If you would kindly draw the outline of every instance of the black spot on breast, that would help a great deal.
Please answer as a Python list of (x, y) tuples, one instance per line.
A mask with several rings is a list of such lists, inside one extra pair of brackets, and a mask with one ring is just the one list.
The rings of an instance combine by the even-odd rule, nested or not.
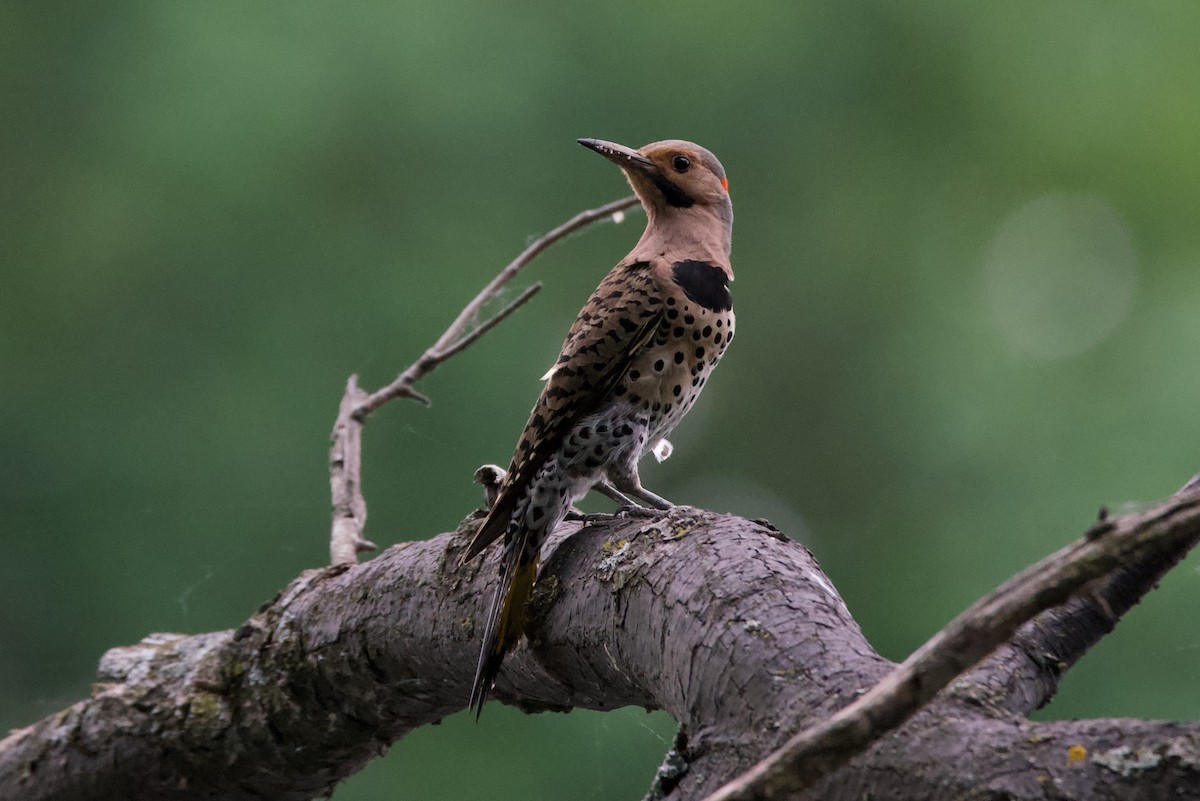
[(686, 260), (673, 263), (672, 278), (683, 290), (689, 299), (708, 309), (716, 311), (724, 311), (732, 309), (732, 299), (728, 286), (728, 277), (722, 268), (704, 261)]
[(702, 359), (705, 354), (705, 349), (702, 347), (697, 347), (695, 351), (695, 357), (698, 359)]
[(723, 337), (722, 333), (718, 332), (714, 338), (714, 344), (720, 345)]
[(681, 385), (676, 384), (672, 390), (674, 396), (678, 397), (681, 395), (682, 389)]
[(637, 370), (631, 370), (629, 373), (629, 378), (634, 381), (638, 380), (640, 376), (640, 372)]
[(712, 326), (705, 326), (702, 332), (704, 338), (709, 338), (712, 334)]
[(675, 353), (674, 360), (676, 364), (682, 364), (685, 358), (683, 352), (680, 351)]
[(680, 338), (684, 335), (685, 331), (683, 327), (675, 327), (672, 333), (675, 338)]
[(690, 314), (686, 314), (684, 317), (685, 324), (690, 325), (694, 324), (695, 320), (694, 316)]
[(672, 320), (676, 319), (679, 315), (678, 310), (674, 309), (669, 309), (667, 312), (667, 318)]
[(654, 365), (654, 369), (656, 372), (660, 372), (664, 369), (665, 365), (663, 359), (658, 359)]

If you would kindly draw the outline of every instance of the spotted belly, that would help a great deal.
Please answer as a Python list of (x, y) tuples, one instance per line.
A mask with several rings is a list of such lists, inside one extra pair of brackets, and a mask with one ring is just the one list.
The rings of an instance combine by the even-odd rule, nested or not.
[(565, 437), (561, 446), (533, 483), (547, 494), (546, 502), (564, 508), (584, 495), (591, 486), (606, 477), (620, 485), (620, 477), (636, 475), (636, 466), (647, 450), (669, 434), (693, 406), (709, 376), (734, 337), (734, 315), (731, 309), (716, 310), (668, 297), (664, 316), (656, 331), (597, 410), (581, 419)]
[(692, 408), (712, 371), (723, 355), (733, 337), (735, 317), (732, 310), (712, 310), (700, 305), (668, 297), (665, 315), (653, 337), (635, 359), (621, 382), (613, 391), (615, 399), (622, 399), (644, 412), (647, 418), (647, 444), (651, 445), (669, 434)]

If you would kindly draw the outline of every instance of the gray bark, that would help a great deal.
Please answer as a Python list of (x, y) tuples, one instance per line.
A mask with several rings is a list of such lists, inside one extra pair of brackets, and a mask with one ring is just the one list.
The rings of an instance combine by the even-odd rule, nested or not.
[[(470, 524), (455, 533), (393, 547), (366, 563), (308, 571), (237, 629), (194, 636), (158, 635), (106, 654), (93, 696), (0, 741), (0, 798), (309, 798), (326, 792), (406, 733), (465, 707), (474, 671), (481, 617), (495, 581), (494, 552), (485, 562), (457, 567)], [(836, 590), (808, 551), (762, 523), (680, 507), (661, 519), (563, 525), (546, 548), (529, 635), (505, 665), (494, 697), (527, 710), (637, 706), (665, 709), (681, 723), (681, 736), (653, 791), (670, 799), (700, 799), (751, 766), (794, 734), (848, 704), (894, 667), (872, 650)], [(804, 796), (825, 799), (1200, 798), (1200, 725), (1109, 719), (1033, 724), (1023, 714), (1048, 698), (1064, 671), (1183, 553), (1116, 573), (1089, 594), (1031, 620), (1003, 649), (960, 678), (923, 710)]]

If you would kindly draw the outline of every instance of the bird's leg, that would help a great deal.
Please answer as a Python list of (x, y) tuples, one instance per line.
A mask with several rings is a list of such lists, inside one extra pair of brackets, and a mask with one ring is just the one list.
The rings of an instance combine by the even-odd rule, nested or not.
[(635, 490), (626, 489), (626, 492), (633, 497), (642, 501), (652, 507), (659, 510), (669, 510), (674, 508), (675, 504), (640, 486)]
[(610, 480), (603, 476), (594, 486), (593, 489), (612, 500), (620, 506), (639, 506), (633, 499), (616, 488)]
[(674, 507), (672, 503), (643, 487), (635, 467), (629, 474), (614, 476), (613, 483), (619, 491), (632, 498), (642, 502), (652, 508), (660, 510), (668, 510)]
[[(618, 504), (618, 508), (611, 517), (627, 515), (638, 511), (649, 512), (619, 490), (605, 477), (601, 477), (592, 488), (598, 492)], [(588, 524), (609, 518), (610, 515), (602, 513), (579, 515), (579, 519)]]
[[(657, 511), (672, 508), (672, 504), (641, 487), (640, 482), (636, 482), (637, 489), (632, 491), (626, 485), (623, 492), (607, 479), (603, 479), (597, 484), (596, 489), (619, 504), (614, 516), (623, 517), (658, 517)], [(633, 500), (630, 495), (637, 497), (649, 504), (651, 508), (642, 505)]]

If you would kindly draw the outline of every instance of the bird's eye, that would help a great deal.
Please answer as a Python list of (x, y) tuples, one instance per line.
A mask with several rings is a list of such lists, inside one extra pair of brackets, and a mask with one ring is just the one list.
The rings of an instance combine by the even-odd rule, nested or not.
[(673, 159), (672, 166), (676, 172), (683, 173), (689, 169), (691, 162), (686, 156), (680, 155), (676, 155)]

